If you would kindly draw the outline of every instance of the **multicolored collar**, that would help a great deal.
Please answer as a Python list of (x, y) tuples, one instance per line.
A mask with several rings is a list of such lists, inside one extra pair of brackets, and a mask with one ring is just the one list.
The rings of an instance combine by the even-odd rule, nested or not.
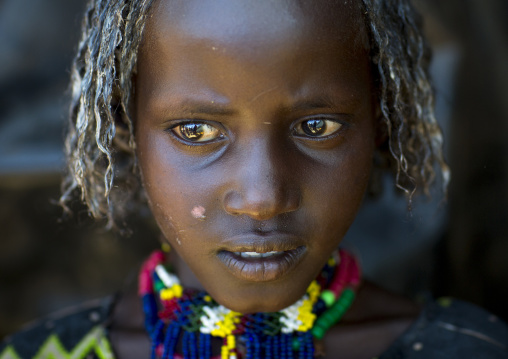
[[(339, 321), (351, 305), (355, 297), (355, 291), (360, 282), (360, 270), (358, 262), (350, 253), (342, 249), (327, 262), (319, 275), (309, 286), (305, 295), (295, 303), (279, 312), (269, 313), (242, 314), (230, 310), (214, 301), (206, 292), (183, 288), (178, 277), (165, 266), (166, 258), (162, 251), (155, 251), (143, 265), (139, 277), (139, 294), (142, 298), (146, 329), (152, 341), (152, 358), (172, 358), (207, 359), (212, 358), (212, 337), (222, 338), (221, 354), (217, 358), (225, 359), (292, 358), (306, 358), (310, 359), (314, 357), (314, 340), (321, 340), (329, 329)], [(181, 348), (182, 355), (176, 354), (177, 348)]]

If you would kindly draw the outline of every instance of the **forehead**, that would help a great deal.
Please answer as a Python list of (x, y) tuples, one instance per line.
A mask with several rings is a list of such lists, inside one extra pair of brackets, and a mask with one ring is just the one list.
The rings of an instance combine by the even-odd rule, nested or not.
[(228, 103), (245, 104), (270, 89), (278, 89), (270, 93), (273, 104), (286, 105), (306, 96), (339, 98), (345, 101), (360, 103), (360, 97), (371, 96), (370, 63), (361, 9), (359, 5), (360, 1), (308, 0), (157, 0), (152, 9), (146, 25), (143, 41), (139, 54), (136, 96), (138, 101), (155, 110), (167, 107), (169, 102), (176, 104), (182, 98), (208, 99)]
[(249, 49), (254, 53), (262, 46), (269, 44), (283, 51), (285, 47), (294, 45), (306, 40), (315, 41), (317, 46), (321, 39), (328, 38), (353, 40), (365, 49), (367, 43), (363, 24), (360, 0), (335, 1), (331, 0), (235, 0), (156, 0), (148, 22), (145, 37), (148, 41), (169, 35), (176, 41), (184, 39), (188, 42), (202, 43), (205, 41), (218, 47), (224, 46)]

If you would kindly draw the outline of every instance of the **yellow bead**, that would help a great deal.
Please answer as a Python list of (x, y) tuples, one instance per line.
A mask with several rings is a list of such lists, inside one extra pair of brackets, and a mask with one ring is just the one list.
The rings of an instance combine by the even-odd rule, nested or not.
[(205, 301), (207, 302), (211, 302), (212, 300), (212, 298), (208, 295), (207, 294), (204, 298)]
[(183, 293), (183, 287), (179, 284), (177, 284), (172, 287), (172, 288), (174, 292), (174, 296), (179, 297), (181, 297)]
[(211, 334), (216, 337), (222, 337), (222, 338), (226, 336), (226, 334), (224, 330), (220, 328), (219, 329), (215, 329), (211, 331)]
[(165, 253), (169, 253), (171, 251), (171, 247), (168, 243), (164, 242), (163, 244), (162, 242), (161, 248)]
[(307, 290), (308, 296), (309, 294), (310, 299), (313, 303), (316, 301), (319, 296), (320, 292), (321, 289), (319, 285), (316, 281), (312, 281)]
[(221, 358), (224, 359), (229, 359), (229, 351), (227, 347), (228, 346), (222, 346), (221, 349)]
[(160, 294), (160, 298), (163, 300), (170, 300), (175, 297), (174, 292), (171, 288), (168, 288), (166, 289), (161, 290)]
[(230, 334), (227, 338), (227, 345), (229, 349), (234, 349), (236, 346), (235, 340), (235, 336), (231, 335)]
[(441, 297), (443, 298), (439, 298), (437, 301), (440, 306), (447, 308), (451, 306), (453, 302), (453, 299), (449, 297)]

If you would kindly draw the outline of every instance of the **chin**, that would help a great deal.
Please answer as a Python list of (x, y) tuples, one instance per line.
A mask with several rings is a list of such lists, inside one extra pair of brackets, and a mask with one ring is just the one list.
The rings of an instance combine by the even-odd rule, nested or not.
[(288, 291), (283, 291), (272, 289), (267, 287), (263, 288), (259, 288), (236, 295), (216, 296), (212, 295), (217, 302), (229, 309), (243, 314), (247, 314), (261, 312), (276, 312), (289, 306), (299, 300), (304, 294), (307, 287), (305, 286), (303, 290), (293, 294)]

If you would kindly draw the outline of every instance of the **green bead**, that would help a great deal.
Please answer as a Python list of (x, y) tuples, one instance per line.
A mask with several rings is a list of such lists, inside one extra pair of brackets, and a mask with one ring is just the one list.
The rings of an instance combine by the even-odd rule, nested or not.
[(311, 331), (312, 335), (317, 339), (319, 340), (323, 339), (324, 336), (326, 332), (326, 330), (318, 326), (314, 326)]
[(353, 300), (355, 296), (355, 294), (353, 290), (349, 288), (347, 289), (345, 289), (343, 293), (343, 296), (349, 299), (349, 300)]
[(331, 309), (331, 317), (333, 317), (334, 321), (337, 322), (343, 315), (346, 311), (348, 309), (342, 306), (340, 307), (335, 307)]
[(317, 319), (311, 331), (312, 335), (319, 340), (323, 338), (327, 330), (328, 330), (339, 321), (351, 305), (355, 297), (355, 292), (349, 288), (343, 291), (339, 299), (336, 300), (334, 293), (328, 290), (323, 291), (321, 294), (321, 298), (329, 308)]
[(166, 288), (162, 281), (157, 281), (154, 283), (155, 291), (159, 292), (157, 291), (159, 291)]
[(345, 300), (341, 300), (336, 303), (333, 308), (343, 308), (347, 307), (347, 302)]
[(320, 296), (321, 298), (325, 303), (327, 307), (330, 307), (334, 303), (336, 299), (335, 295), (332, 291), (328, 290), (324, 290), (321, 294)]
[(330, 327), (333, 321), (333, 319), (328, 315), (326, 315), (327, 313), (320, 318), (320, 325), (324, 327)]
[(331, 309), (333, 313), (339, 313), (345, 311), (346, 307), (345, 306), (341, 304), (342, 305), (338, 305), (331, 308)]
[(299, 351), (300, 347), (300, 342), (298, 338), (299, 337), (293, 337), (292, 342), (292, 347), (293, 351)]

